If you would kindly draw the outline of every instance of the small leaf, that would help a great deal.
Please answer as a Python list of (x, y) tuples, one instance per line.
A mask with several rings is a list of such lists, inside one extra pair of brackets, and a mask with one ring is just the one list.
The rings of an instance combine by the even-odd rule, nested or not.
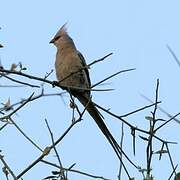
[(168, 151), (166, 150), (160, 150), (153, 153), (155, 154), (159, 154), (168, 153)]
[(55, 175), (59, 175), (61, 173), (58, 171), (52, 171), (52, 174)]
[(140, 138), (146, 141), (148, 141), (148, 138), (147, 138), (143, 136), (141, 136), (139, 135)]
[(24, 67), (20, 70), (28, 70), (26, 69), (28, 68)]
[(145, 116), (145, 118), (146, 120), (153, 121), (153, 118), (150, 116)]
[(55, 178), (57, 177), (55, 176), (47, 176), (49, 177), (45, 177), (44, 180)]

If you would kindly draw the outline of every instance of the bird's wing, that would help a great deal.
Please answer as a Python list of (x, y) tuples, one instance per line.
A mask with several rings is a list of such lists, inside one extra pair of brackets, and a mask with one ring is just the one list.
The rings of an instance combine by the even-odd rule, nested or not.
[(89, 73), (87, 65), (85, 59), (82, 54), (81, 52), (77, 51), (77, 53), (81, 61), (83, 67), (85, 67), (85, 69), (84, 69), (86, 74), (89, 86), (90, 89), (91, 85), (91, 82)]

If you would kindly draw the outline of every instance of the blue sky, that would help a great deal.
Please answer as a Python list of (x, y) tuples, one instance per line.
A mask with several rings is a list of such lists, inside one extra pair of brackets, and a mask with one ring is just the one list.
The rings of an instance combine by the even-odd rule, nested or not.
[[(108, 83), (101, 87), (116, 89), (111, 92), (94, 92), (93, 97), (94, 101), (120, 115), (128, 112), (148, 104), (148, 102), (140, 96), (141, 93), (152, 99), (155, 98), (156, 79), (160, 79), (159, 97), (162, 102), (161, 106), (172, 114), (179, 112), (179, 79), (180, 69), (167, 49), (165, 45), (169, 44), (179, 58), (180, 56), (179, 49), (180, 45), (179, 32), (180, 32), (179, 19), (180, 14), (179, 9), (180, 3), (178, 0), (170, 1), (155, 0), (147, 1), (140, 0), (132, 1), (115, 0), (109, 1), (84, 1), (80, 0), (74, 1), (60, 1), (56, 0), (48, 1), (23, 1), (19, 0), (15, 1), (6, 0), (1, 2), (0, 11), (0, 42), (5, 46), (0, 52), (0, 57), (4, 67), (9, 68), (11, 64), (21, 61), (24, 66), (27, 67), (27, 73), (42, 77), (48, 72), (54, 69), (54, 64), (56, 49), (49, 42), (59, 28), (66, 22), (68, 22), (68, 32), (73, 39), (76, 45), (86, 58), (87, 63), (102, 57), (111, 52), (114, 54), (106, 60), (92, 67), (90, 71), (92, 82), (94, 83), (115, 72), (123, 69), (136, 68), (136, 71), (128, 72), (108, 81)], [(86, 113), (83, 121), (75, 127), (58, 147), (60, 156), (65, 167), (69, 167), (71, 164), (76, 163), (75, 168), (90, 173), (103, 176), (112, 179), (116, 179), (119, 163), (117, 158), (112, 149), (96, 126), (90, 116)], [(69, 108), (69, 97), (65, 94), (63, 102), (61, 98), (55, 97), (47, 97), (31, 103), (24, 108), (14, 118), (24, 131), (44, 149), (51, 141), (44, 119), (47, 119), (54, 133), (54, 137), (59, 137), (71, 122), (71, 111)], [(12, 168), (17, 174), (40, 154), (37, 150), (32, 147), (12, 125), (0, 132), (0, 137), (1, 143), (0, 148), (5, 156), (5, 158)], [(137, 140), (137, 152), (136, 157), (133, 156), (130, 131), (126, 126), (125, 133), (124, 148), (128, 155), (140, 166), (145, 167), (145, 160), (146, 155), (144, 142)], [(9, 97), (13, 103), (23, 97), (27, 97), (34, 91), (38, 94), (38, 90), (27, 87), (9, 89), (1, 88), (0, 102), (6, 102)], [(164, 156), (162, 160), (158, 162), (158, 157), (154, 156), (153, 163), (153, 175), (158, 179), (160, 170), (162, 170), (161, 179), (167, 179), (171, 171), (170, 164), (168, 158)], [(159, 136), (167, 140), (175, 141), (179, 142), (179, 126), (173, 122), (158, 132)], [(41, 179), (51, 173), (52, 168), (42, 164), (40, 164), (24, 176), (24, 179)], [(154, 109), (149, 109), (126, 119), (130, 123), (143, 128), (147, 127), (148, 122), (144, 118)], [(105, 114), (104, 115), (109, 128), (118, 141), (120, 137), (121, 122)], [(179, 163), (177, 156), (179, 152), (179, 145), (171, 145), (170, 148), (175, 165)], [(138, 179), (142, 179), (139, 173), (132, 167), (128, 165), (130, 174)], [(44, 90), (48, 93), (62, 92), (57, 88), (52, 88), (47, 84)], [(89, 179), (89, 178), (70, 173), (69, 179)], [(159, 150), (160, 146), (155, 141), (155, 150)], [(52, 153), (48, 159), (56, 160)], [(158, 113), (159, 117), (168, 118), (161, 113)], [(55, 73), (50, 78), (50, 80), (55, 80)], [(0, 172), (0, 179), (5, 178)]]

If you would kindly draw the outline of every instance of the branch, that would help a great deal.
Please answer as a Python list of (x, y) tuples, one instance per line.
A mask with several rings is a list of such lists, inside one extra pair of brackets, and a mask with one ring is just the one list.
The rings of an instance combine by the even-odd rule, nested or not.
[[(55, 164), (44, 160), (42, 160), (40, 161), (44, 163), (52, 166), (63, 170), (63, 171), (72, 172), (87, 176), (92, 178), (106, 180), (110, 180), (101, 176), (94, 175), (84, 172), (74, 169), (70, 168), (62, 168)], [(58, 172), (53, 172), (56, 173), (60, 173)]]
[(47, 146), (41, 155), (31, 164), (25, 169), (17, 176), (17, 179), (21, 178), (22, 176), (32, 168), (38, 163), (46, 156), (49, 154), (53, 147), (57, 145), (68, 133), (72, 128), (73, 126), (74, 128), (74, 125), (81, 121), (81, 119), (77, 119), (79, 120), (73, 122), (61, 136), (61, 137), (56, 140), (53, 145), (49, 146)]
[[(174, 117), (162, 108), (162, 107), (158, 106), (158, 109), (170, 118)], [(140, 94), (143, 98), (152, 103), (154, 102), (146, 96), (142, 94)], [(179, 120), (176, 118), (172, 119), (179, 124), (180, 124), (180, 120)]]
[(105, 59), (113, 54), (114, 53), (110, 53), (105, 56), (97, 60), (95, 60), (89, 64), (88, 63), (88, 67), (92, 66), (93, 64), (98, 63), (105, 60)]
[(17, 178), (11, 169), (3, 158), (3, 155), (0, 154), (0, 159), (4, 166), (12, 176), (14, 179), (15, 180), (17, 180)]
[(180, 61), (179, 60), (173, 51), (170, 47), (171, 46), (167, 45), (166, 46), (173, 57), (177, 63), (180, 68)]
[[(59, 155), (55, 146), (54, 137), (49, 125), (47, 119), (45, 119), (46, 124), (49, 131), (52, 143), (54, 151), (58, 160), (60, 167), (61, 169), (63, 167), (62, 163), (60, 159)], [(65, 177), (65, 176), (63, 172), (63, 177)]]
[(10, 80), (19, 84), (25, 85), (31, 87), (32, 87), (35, 88), (33, 87), (40, 88), (40, 86), (36, 85), (34, 85), (24, 82), (14, 79), (2, 73), (0, 73), (1, 76), (6, 78)]
[(26, 101), (22, 103), (22, 104), (9, 114), (1, 118), (0, 119), (3, 119), (1, 120), (5, 119), (9, 119), (12, 123), (23, 136), (32, 144), (41, 151), (42, 151), (42, 149), (28, 137), (23, 131), (15, 122), (11, 117), (13, 115), (28, 103), (30, 102), (32, 97), (33, 97), (34, 93), (32, 93)]
[(119, 71), (111, 75), (106, 78), (91, 86), (91, 88), (92, 88), (106, 81), (119, 74), (122, 73), (130, 71), (135, 70), (135, 68), (131, 69), (128, 69)]

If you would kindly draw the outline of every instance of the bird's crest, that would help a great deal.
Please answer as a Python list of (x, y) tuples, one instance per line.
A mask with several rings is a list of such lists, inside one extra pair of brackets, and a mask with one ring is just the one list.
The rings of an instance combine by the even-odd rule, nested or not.
[(65, 23), (59, 30), (54, 37), (50, 42), (51, 43), (53, 43), (61, 37), (61, 36), (68, 35), (67, 30), (67, 26), (66, 28), (67, 23)]
[(60, 35), (64, 35), (67, 34), (67, 21), (60, 29), (59, 31)]
[(66, 22), (59, 30), (56, 34), (54, 38), (58, 37), (59, 36), (67, 35), (67, 26), (66, 28), (67, 24)]

